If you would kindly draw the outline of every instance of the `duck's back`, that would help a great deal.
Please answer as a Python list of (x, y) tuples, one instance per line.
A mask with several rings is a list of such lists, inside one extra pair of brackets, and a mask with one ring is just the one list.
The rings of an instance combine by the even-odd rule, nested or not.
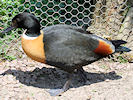
[(66, 25), (57, 25), (53, 26), (50, 26), (43, 29), (44, 35), (43, 39), (44, 45), (45, 55), (46, 59), (46, 63), (47, 63), (56, 67), (58, 67), (66, 71), (70, 72), (74, 70), (74, 69), (88, 64), (97, 60), (101, 58), (102, 56), (97, 53), (93, 52), (95, 51), (99, 44), (99, 39), (103, 40), (102, 39), (94, 35), (90, 34), (83, 30), (79, 28)]

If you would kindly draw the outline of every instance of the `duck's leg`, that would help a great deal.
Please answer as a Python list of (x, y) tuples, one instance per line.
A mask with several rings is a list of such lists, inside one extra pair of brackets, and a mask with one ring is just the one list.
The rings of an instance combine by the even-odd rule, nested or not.
[(82, 67), (79, 69), (77, 69), (77, 73), (79, 74), (81, 81), (85, 83), (87, 81), (87, 77), (83, 68)]
[(66, 82), (62, 89), (51, 89), (47, 92), (49, 92), (51, 96), (55, 96), (59, 95), (64, 92), (68, 90), (71, 83), (72, 78), (73, 74), (69, 74), (69, 78)]

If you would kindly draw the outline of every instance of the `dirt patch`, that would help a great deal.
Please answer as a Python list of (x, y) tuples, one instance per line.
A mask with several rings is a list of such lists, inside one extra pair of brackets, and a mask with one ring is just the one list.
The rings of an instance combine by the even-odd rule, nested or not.
[(62, 94), (61, 96), (51, 97), (47, 91), (47, 90), (55, 88), (61, 88), (64, 84), (67, 79), (67, 73), (58, 69), (55, 69), (54, 67), (35, 62), (29, 59), (23, 59), (19, 60), (15, 60), (11, 62), (5, 62), (0, 64), (0, 94), (0, 100), (52, 100), (133, 100), (133, 70), (133, 64), (129, 63), (122, 64), (115, 62), (107, 62), (99, 61), (84, 67), (84, 68), (86, 72), (88, 81), (85, 84), (81, 82), (79, 76), (75, 74), (73, 78), (72, 84), (69, 90)]

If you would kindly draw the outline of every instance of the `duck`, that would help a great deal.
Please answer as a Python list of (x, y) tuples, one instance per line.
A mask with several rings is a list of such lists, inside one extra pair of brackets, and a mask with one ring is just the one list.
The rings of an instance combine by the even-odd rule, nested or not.
[(127, 42), (123, 40), (108, 40), (95, 35), (90, 32), (78, 27), (69, 25), (61, 24), (54, 25), (48, 26), (42, 29), (40, 23), (36, 17), (32, 14), (27, 12), (22, 12), (24, 13), (20, 13), (14, 17), (13, 18), (10, 27), (6, 28), (2, 33), (4, 34), (14, 29), (21, 28), (25, 29), (21, 37), (21, 41), (22, 47), (24, 51), (27, 56), (34, 60), (45, 64), (50, 65), (65, 71), (66, 73), (67, 71), (69, 75), (68, 79), (64, 85), (61, 89), (50, 89), (49, 92), (51, 96), (56, 96), (68, 90), (71, 83), (72, 78), (75, 71), (81, 74), (79, 74), (79, 75), (83, 81), (87, 80), (86, 76), (84, 72), (83, 66), (90, 64), (100, 59), (117, 52), (127, 52), (132, 51), (128, 48), (120, 45), (124, 44), (128, 43)]

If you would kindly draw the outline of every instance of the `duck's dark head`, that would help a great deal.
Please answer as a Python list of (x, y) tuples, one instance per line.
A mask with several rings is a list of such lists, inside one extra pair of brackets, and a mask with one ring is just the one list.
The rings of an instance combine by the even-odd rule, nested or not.
[(4, 30), (2, 33), (5, 33), (11, 31), (12, 29), (21, 28), (27, 29), (27, 30), (26, 34), (30, 36), (30, 35), (34, 35), (32, 36), (40, 34), (40, 24), (36, 17), (33, 15), (29, 13), (25, 12), (23, 13), (21, 13), (17, 15), (12, 19), (11, 26)]

